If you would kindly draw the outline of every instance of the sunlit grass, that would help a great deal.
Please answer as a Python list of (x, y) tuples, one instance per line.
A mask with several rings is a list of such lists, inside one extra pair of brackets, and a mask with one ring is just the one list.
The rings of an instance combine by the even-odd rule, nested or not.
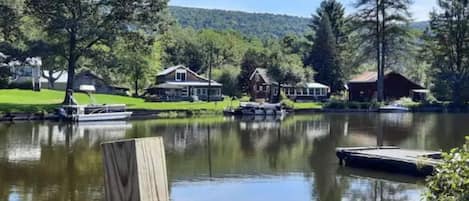
[[(5, 112), (31, 112), (52, 111), (62, 103), (65, 93), (64, 91), (47, 90), (41, 90), (41, 92), (34, 92), (29, 90), (8, 89), (4, 90), (0, 90), (0, 111)], [(236, 107), (240, 104), (238, 100), (231, 101), (228, 97), (225, 101), (219, 102), (160, 102), (156, 103), (152, 102), (145, 102), (143, 99), (123, 96), (96, 94), (93, 96), (97, 104), (126, 104), (129, 108), (138, 109), (161, 110), (205, 110), (211, 112), (220, 112), (224, 109), (231, 106)], [(321, 104), (315, 103), (295, 103), (294, 105), (295, 109), (303, 109), (322, 108)], [(74, 97), (78, 102), (80, 104), (88, 104), (91, 102), (88, 96), (83, 93), (75, 93)]]

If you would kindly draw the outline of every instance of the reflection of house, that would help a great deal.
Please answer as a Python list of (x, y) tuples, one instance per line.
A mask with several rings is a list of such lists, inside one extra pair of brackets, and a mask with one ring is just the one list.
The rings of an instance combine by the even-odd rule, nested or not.
[(75, 78), (73, 87), (75, 91), (79, 91), (80, 84), (81, 85), (94, 85), (96, 90), (96, 93), (109, 94), (124, 95), (128, 95), (129, 91), (129, 89), (124, 87), (120, 87), (107, 84), (108, 82), (105, 81), (102, 77), (95, 73), (89, 70), (85, 70), (75, 75)]
[(162, 101), (181, 101), (198, 99), (199, 100), (207, 100), (210, 93), (210, 100), (218, 101), (223, 99), (221, 89), (223, 85), (219, 83), (212, 80), (210, 83), (211, 88), (209, 93), (209, 81), (207, 78), (203, 77), (192, 71), (188, 68), (184, 66), (180, 65), (168, 68), (158, 74), (157, 75), (157, 85), (153, 87), (147, 89), (147, 92), (155, 98), (151, 100)]
[[(257, 68), (251, 75), (249, 79), (249, 91), (252, 98), (257, 99), (269, 100), (272, 99), (277, 99), (277, 95), (278, 93), (277, 88), (278, 84), (269, 76), (266, 69), (262, 68)], [(282, 90), (286, 96), (293, 100), (297, 101), (301, 101), (322, 100), (327, 99), (330, 91), (329, 87), (319, 83), (307, 83), (305, 84), (300, 84), (296, 86), (286, 85), (282, 85)]]
[[(418, 84), (410, 80), (401, 74), (394, 72), (390, 71), (385, 73), (384, 82), (384, 95), (386, 100), (395, 100), (399, 99), (403, 97), (412, 97), (415, 99), (420, 100), (424, 98), (426, 93), (425, 88)], [(377, 72), (366, 72), (359, 75), (353, 79), (349, 81), (348, 85), (349, 89), (349, 101), (371, 101), (377, 97)]]

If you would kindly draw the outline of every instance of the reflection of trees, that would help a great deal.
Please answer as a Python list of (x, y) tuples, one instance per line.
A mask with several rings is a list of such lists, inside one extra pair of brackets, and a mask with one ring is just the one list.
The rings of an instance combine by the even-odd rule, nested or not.
[(341, 177), (337, 177), (336, 173), (337, 165), (337, 160), (335, 156), (335, 149), (338, 145), (339, 139), (343, 135), (346, 118), (344, 115), (338, 116), (332, 115), (327, 119), (330, 123), (329, 135), (322, 138), (315, 139), (313, 143), (313, 148), (310, 155), (309, 160), (311, 168), (314, 170), (314, 178), (313, 199), (327, 201), (337, 201), (342, 199), (342, 190), (347, 189), (348, 183), (344, 181)]
[[(0, 126), (0, 200), (8, 200), (10, 193), (10, 187), (14, 186), (16, 192), (17, 190), (20, 200), (34, 199), (32, 200), (43, 201), (47, 200), (54, 201), (97, 200), (102, 200), (102, 165), (101, 154), (99, 145), (101, 141), (107, 138), (115, 139), (115, 129), (110, 129), (107, 134), (105, 129), (95, 129), (75, 126), (70, 124), (69, 125), (47, 124), (12, 124), (6, 130), (4, 126)], [(19, 151), (33, 147), (37, 147), (39, 151), (38, 157), (14, 158), (3, 157), (4, 154), (8, 154), (12, 147)]]
[(359, 189), (350, 189), (347, 193), (349, 200), (358, 200), (381, 201), (411, 201), (412, 199), (406, 194), (406, 190), (410, 188), (408, 185), (382, 181), (378, 180), (373, 180), (375, 181), (369, 179), (365, 180), (361, 180), (357, 178), (355, 178), (356, 181), (351, 181), (352, 183), (354, 182), (358, 183), (355, 186)]

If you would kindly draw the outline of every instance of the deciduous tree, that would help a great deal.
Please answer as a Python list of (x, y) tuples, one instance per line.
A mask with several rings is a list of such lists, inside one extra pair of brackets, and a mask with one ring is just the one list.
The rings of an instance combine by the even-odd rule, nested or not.
[[(152, 36), (161, 32), (165, 24), (165, 9), (167, 5), (167, 0), (125, 0), (119, 1), (97, 0), (90, 1), (86, 0), (26, 0), (27, 13), (32, 15), (38, 19), (44, 27), (44, 30), (51, 36), (61, 40), (56, 45), (62, 46), (64, 50), (63, 54), (67, 61), (68, 80), (67, 81), (67, 90), (72, 90), (75, 73), (79, 59), (89, 51), (96, 45), (108, 40), (113, 40), (120, 34), (129, 32), (145, 31), (139, 32)], [(70, 93), (65, 94), (64, 104), (69, 104), (70, 98), (68, 97)]]

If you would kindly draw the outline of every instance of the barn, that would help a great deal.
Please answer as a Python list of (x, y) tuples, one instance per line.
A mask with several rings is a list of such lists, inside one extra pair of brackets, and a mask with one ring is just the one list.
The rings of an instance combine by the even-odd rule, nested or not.
[[(418, 100), (423, 98), (425, 96), (421, 93), (426, 93), (426, 89), (419, 84), (409, 79), (403, 75), (397, 72), (391, 71), (385, 72), (384, 83), (384, 95), (386, 101), (397, 100), (403, 97), (410, 97)], [(357, 76), (348, 82), (349, 100), (362, 102), (376, 100), (377, 96), (377, 72), (372, 72), (368, 71), (361, 74)]]

